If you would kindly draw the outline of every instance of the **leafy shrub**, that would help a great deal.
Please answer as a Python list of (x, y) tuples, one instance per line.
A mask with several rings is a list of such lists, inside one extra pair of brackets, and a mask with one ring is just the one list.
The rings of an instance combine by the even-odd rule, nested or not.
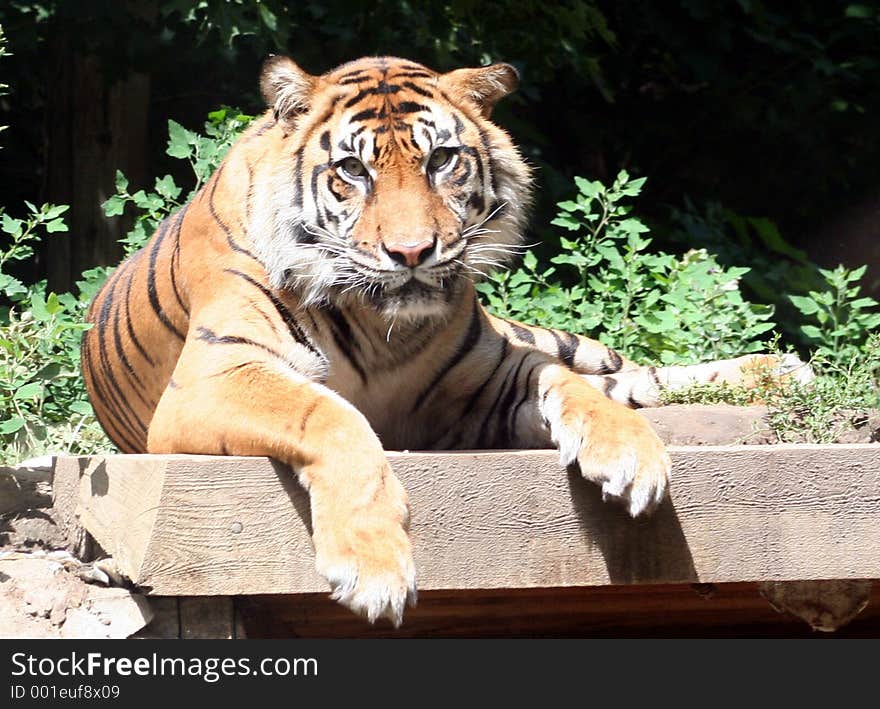
[[(89, 302), (113, 269), (99, 266), (84, 273), (76, 293), (55, 294), (47, 291), (45, 281), (27, 285), (9, 271), (11, 263), (33, 258), (35, 244), (46, 234), (68, 231), (63, 216), (67, 206), (45, 205), (39, 208), (27, 202), (28, 215), (18, 220), (0, 209), (0, 230), (7, 235), (8, 244), (0, 249), (0, 294), (10, 304), (0, 307), (0, 462), (12, 462), (51, 451), (64, 450), (78, 455), (114, 450), (94, 416), (80, 373), (80, 339), (86, 328), (85, 315)], [(169, 121), (168, 154), (188, 161), (193, 170), (194, 186), (182, 200), (183, 189), (168, 175), (156, 180), (152, 191), (139, 190), (130, 194), (128, 181), (120, 171), (116, 178), (117, 193), (103, 204), (107, 216), (120, 215), (129, 204), (135, 208), (135, 225), (121, 241), (129, 254), (144, 245), (160, 221), (181, 207), (207, 179), (252, 118), (234, 109), (224, 108), (209, 114), (203, 135)]]
[(825, 289), (820, 291), (811, 290), (807, 296), (789, 295), (791, 301), (801, 314), (814, 321), (814, 323), (802, 325), (800, 329), (809, 340), (818, 358), (842, 366), (873, 348), (868, 346), (871, 334), (880, 326), (880, 314), (877, 310), (878, 302), (870, 297), (858, 297), (861, 289), (858, 283), (865, 275), (866, 266), (851, 270), (839, 265), (835, 270), (818, 269), (825, 282)]
[(125, 246), (126, 254), (130, 254), (143, 246), (162, 220), (182, 207), (201, 187), (219, 165), (228, 150), (255, 117), (229, 107), (223, 107), (209, 114), (204, 127), (204, 134), (189, 130), (172, 120), (168, 122), (169, 137), (166, 152), (169, 156), (188, 161), (192, 170), (195, 184), (182, 199), (183, 188), (177, 185), (171, 174), (156, 179), (152, 191), (139, 190), (132, 194), (128, 192), (129, 180), (118, 170), (116, 174), (116, 193), (103, 204), (104, 213), (111, 217), (123, 214), (127, 206), (133, 207), (135, 215), (134, 228), (119, 241)]
[(7, 271), (11, 263), (32, 258), (34, 246), (43, 235), (68, 231), (62, 216), (68, 207), (61, 205), (44, 205), (39, 208), (27, 202), (28, 214), (20, 220), (3, 212), (0, 227), (10, 241), (0, 252), (0, 293), (9, 304), (0, 309), (0, 460), (11, 461), (53, 450), (66, 450), (76, 453), (89, 453), (110, 446), (95, 419), (80, 377), (79, 348), (81, 334), (88, 326), (84, 324), (85, 309), (99, 282), (86, 273), (77, 295), (47, 292), (45, 281), (27, 285)]
[(534, 253), (526, 252), (520, 269), (496, 274), (479, 287), (491, 309), (498, 315), (591, 335), (638, 361), (673, 363), (734, 356), (763, 349), (762, 336), (774, 327), (772, 306), (748, 303), (740, 291), (740, 280), (750, 269), (743, 267), (724, 267), (704, 249), (691, 250), (681, 256), (649, 250), (648, 227), (632, 214), (628, 198), (638, 197), (646, 179), (632, 179), (623, 171), (609, 188), (597, 181), (575, 178), (579, 193), (574, 200), (559, 203), (559, 213), (552, 223), (567, 230), (570, 236), (560, 239), (564, 252), (550, 259), (551, 266), (540, 266)]

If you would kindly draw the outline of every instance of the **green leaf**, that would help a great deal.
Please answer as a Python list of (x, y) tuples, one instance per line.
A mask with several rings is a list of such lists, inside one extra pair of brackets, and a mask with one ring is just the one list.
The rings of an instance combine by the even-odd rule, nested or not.
[(820, 340), (823, 338), (823, 334), (821, 330), (817, 327), (812, 325), (805, 325), (801, 327), (801, 331), (807, 336), (813, 339)]
[(580, 192), (584, 195), (590, 198), (593, 198), (600, 194), (604, 189), (603, 185), (597, 181), (592, 182), (582, 177), (575, 177), (574, 180)]
[(61, 373), (61, 366), (58, 362), (53, 362), (48, 364), (37, 372), (34, 376), (43, 381), (50, 381), (56, 378)]
[(865, 273), (867, 268), (867, 264), (865, 264), (858, 268), (857, 268), (850, 272), (846, 279), (849, 282), (855, 282), (861, 280)]
[(102, 207), (106, 216), (116, 216), (124, 214), (124, 208), (126, 203), (126, 199), (118, 195), (114, 195), (103, 203)]
[(184, 159), (188, 158), (192, 152), (190, 146), (195, 140), (196, 136), (178, 123), (169, 119), (168, 124), (169, 140), (166, 152), (169, 156)]
[(261, 3), (258, 5), (261, 19), (264, 25), (273, 32), (277, 31), (277, 17), (265, 4)]
[(51, 315), (55, 315), (63, 309), (56, 294), (53, 292), (49, 294), (49, 295), (46, 301), (46, 308), (47, 312)]
[(25, 420), (20, 417), (13, 417), (13, 418), (0, 422), (0, 434), (9, 434), (14, 433), (21, 429), (25, 424)]
[(819, 310), (819, 305), (811, 298), (801, 296), (789, 295), (789, 299), (802, 314), (807, 315), (811, 315), (815, 313)]
[(845, 12), (845, 17), (856, 19), (869, 19), (875, 17), (875, 10), (869, 6), (860, 4), (853, 4), (846, 7)]
[(23, 230), (23, 221), (13, 218), (5, 212), (2, 217), (2, 223), (0, 223), (0, 228), (6, 233), (15, 238), (19, 237)]
[(53, 205), (48, 208), (44, 214), (44, 218), (49, 219), (55, 219), (61, 215), (69, 210), (69, 205)]
[(182, 188), (177, 186), (172, 176), (170, 175), (166, 175), (162, 178), (156, 180), (155, 185), (156, 192), (167, 199), (174, 200), (180, 195)]
[(115, 175), (115, 185), (117, 192), (123, 193), (128, 191), (129, 181), (126, 177), (122, 172), (123, 171), (117, 169)]
[(622, 195), (634, 197), (639, 195), (647, 179), (646, 177), (630, 180), (621, 191)]
[(47, 233), (68, 232), (68, 227), (64, 220), (59, 218), (60, 219), (54, 219), (48, 222), (45, 226)]
[(27, 384), (17, 389), (12, 398), (16, 400), (26, 400), (35, 398), (43, 392), (43, 383), (40, 381), (35, 381)]

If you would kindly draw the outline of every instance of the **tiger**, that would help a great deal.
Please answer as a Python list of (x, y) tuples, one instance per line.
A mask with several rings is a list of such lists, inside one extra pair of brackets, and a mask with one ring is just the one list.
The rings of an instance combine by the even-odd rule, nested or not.
[(392, 57), (365, 57), (313, 76), (287, 57), (275, 56), (265, 62), (259, 84), (268, 109), (245, 131), (210, 178), (184, 207), (161, 222), (149, 241), (114, 271), (90, 305), (81, 351), (84, 378), (97, 419), (122, 453), (267, 456), (289, 466), (308, 493), (316, 571), (328, 581), (332, 598), (372, 622), (383, 616), (399, 626), (406, 606), (416, 602), (416, 572), (407, 530), (410, 511), (406, 492), (390, 468), (384, 451), (556, 447), (563, 466), (572, 466), (635, 517), (656, 508), (665, 498), (672, 466), (663, 444), (635, 408), (659, 404), (662, 392), (698, 382), (741, 382), (761, 362), (794, 372), (801, 364), (763, 354), (687, 366), (640, 366), (605, 345), (581, 335), (495, 317), (478, 302), (475, 284), (517, 255), (533, 193), (532, 170), (504, 130), (490, 120), (495, 104), (518, 87), (518, 71), (505, 62), (439, 73), (413, 61)]

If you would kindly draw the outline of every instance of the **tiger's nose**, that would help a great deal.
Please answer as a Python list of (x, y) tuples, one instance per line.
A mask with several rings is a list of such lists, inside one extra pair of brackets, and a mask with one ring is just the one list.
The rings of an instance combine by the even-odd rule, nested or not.
[(404, 266), (415, 267), (423, 263), (428, 257), (436, 244), (436, 237), (432, 239), (413, 244), (395, 243), (387, 244), (383, 241), (382, 245), (385, 251), (392, 260), (399, 264)]

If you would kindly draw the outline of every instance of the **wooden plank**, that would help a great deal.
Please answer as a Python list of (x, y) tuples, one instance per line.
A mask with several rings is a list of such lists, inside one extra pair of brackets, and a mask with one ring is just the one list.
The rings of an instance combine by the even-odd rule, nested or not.
[[(561, 470), (554, 451), (519, 451), (389, 454), (392, 466), (410, 493), (413, 513), (412, 530), (420, 590), (596, 586), (631, 584), (849, 578), (880, 578), (880, 445), (671, 447), (674, 468), (670, 499), (650, 518), (631, 520), (619, 506), (603, 503), (598, 489), (572, 471)], [(313, 571), (307, 497), (287, 468), (262, 458), (187, 456), (117, 456), (89, 461), (85, 470), (105, 470), (107, 491), (97, 496), (91, 484), (80, 483), (80, 518), (101, 545), (127, 557), (132, 580), (160, 595), (234, 595), (326, 592), (328, 584)], [(69, 474), (83, 464), (60, 465)]]
[(420, 594), (418, 607), (408, 610), (401, 627), (396, 629), (383, 619), (371, 626), (339, 605), (328, 601), (325, 594), (253, 596), (235, 599), (249, 638), (524, 638), (743, 637), (872, 637), (880, 637), (880, 583), (875, 583), (870, 604), (856, 619), (833, 634), (815, 632), (804, 621), (776, 612), (759, 593), (755, 583), (731, 583), (696, 589), (689, 585), (635, 585), (611, 587), (536, 589), (452, 590), (428, 591)]
[(131, 637), (135, 639), (177, 639), (181, 638), (180, 623), (180, 597), (173, 597), (151, 596), (148, 602), (153, 613), (153, 617), (149, 624)]
[(235, 633), (233, 600), (228, 597), (202, 597), (180, 597), (179, 611), (180, 615), (180, 625), (181, 639), (232, 639)]
[(138, 579), (149, 544), (153, 537), (153, 528), (160, 506), (160, 500), (168, 459), (157, 456), (104, 456), (92, 458), (59, 458), (56, 463), (55, 474), (59, 491), (69, 491), (66, 496), (75, 500), (75, 515), (82, 527), (90, 533), (107, 553), (115, 559), (118, 569), (131, 580)]

